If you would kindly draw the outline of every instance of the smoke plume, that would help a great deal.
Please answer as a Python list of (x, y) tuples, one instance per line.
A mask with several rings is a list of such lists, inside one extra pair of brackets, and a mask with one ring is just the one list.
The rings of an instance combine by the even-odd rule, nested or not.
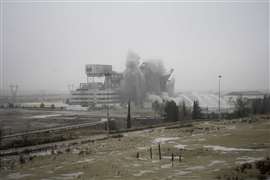
[(129, 51), (127, 55), (126, 62), (126, 70), (125, 70), (123, 75), (124, 77), (122, 85), (122, 92), (123, 96), (125, 99), (126, 100), (130, 99), (132, 101), (137, 105), (142, 105), (144, 97), (145, 97), (145, 81), (144, 76), (139, 67), (139, 61), (140, 57), (135, 53), (131, 51)]
[(142, 105), (143, 102), (146, 96), (150, 94), (155, 95), (161, 96), (163, 92), (167, 91), (168, 80), (172, 72), (168, 73), (165, 72), (165, 68), (162, 61), (156, 59), (144, 60), (140, 65), (140, 59), (139, 55), (131, 51), (129, 51), (127, 55), (126, 62), (126, 68), (123, 75), (123, 79), (121, 88), (123, 96), (126, 102), (129, 99), (137, 105)]

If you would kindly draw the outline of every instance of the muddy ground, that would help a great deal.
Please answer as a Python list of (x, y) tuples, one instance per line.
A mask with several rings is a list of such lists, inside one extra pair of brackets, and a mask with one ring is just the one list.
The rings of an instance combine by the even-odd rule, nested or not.
[[(145, 130), (123, 133), (122, 136), (117, 136), (99, 141), (94, 141), (77, 146), (63, 152), (48, 152), (36, 157), (22, 161), (14, 166), (12, 170), (4, 170), (0, 172), (0, 179), (22, 179), (33, 180), (40, 179), (44, 180), (55, 179), (157, 179), (184, 179), (182, 180), (195, 179), (201, 180), (208, 179), (227, 179), (235, 169), (242, 164), (255, 162), (270, 156), (270, 122), (269, 117), (255, 117), (244, 119), (196, 122)], [(256, 173), (255, 169), (253, 175), (243, 179), (257, 179)], [(160, 144), (161, 150), (161, 160), (159, 159), (158, 144)], [(150, 156), (150, 148), (152, 148), (152, 160)], [(174, 161), (172, 162), (172, 154), (174, 154)], [(180, 154), (181, 160), (178, 159)]]

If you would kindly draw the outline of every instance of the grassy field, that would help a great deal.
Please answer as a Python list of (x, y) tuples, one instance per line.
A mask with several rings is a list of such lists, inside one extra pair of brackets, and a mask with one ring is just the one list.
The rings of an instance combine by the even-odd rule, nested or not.
[[(0, 109), (0, 128), (4, 131), (4, 135), (12, 134), (20, 132), (58, 127), (77, 124), (95, 122), (99, 121), (103, 118), (107, 118), (107, 111), (106, 109), (94, 111), (75, 111), (57, 110), (36, 108), (30, 109), (25, 109), (19, 108), (17, 109)], [(152, 110), (148, 109), (137, 109), (133, 108), (131, 112), (133, 117), (148, 117), (152, 117), (156, 114)], [(127, 114), (127, 108), (121, 109), (110, 109), (110, 117), (114, 119), (121, 119), (126, 118)]]
[[(0, 172), (0, 179), (22, 179), (33, 180), (40, 179), (44, 180), (53, 179), (157, 179), (181, 179), (185, 180), (194, 179), (202, 180), (215, 179), (228, 179), (233, 174), (237, 174), (235, 169), (245, 163), (252, 163), (270, 156), (270, 119), (266, 117), (251, 118), (234, 120), (218, 121), (208, 121), (192, 123), (185, 125), (177, 125), (169, 127), (161, 127), (153, 129), (123, 133), (123, 137), (109, 138), (101, 141), (91, 142), (70, 149), (63, 152), (58, 149), (52, 154), (46, 153), (42, 156), (28, 159), (15, 164), (12, 170), (4, 170)], [(246, 179), (257, 179), (257, 170), (252, 171), (238, 176)], [(159, 160), (158, 147), (159, 143), (161, 147), (161, 160)], [(152, 148), (152, 160), (150, 157), (150, 148)], [(174, 161), (172, 162), (172, 154), (174, 154)], [(178, 159), (181, 154), (181, 160)]]

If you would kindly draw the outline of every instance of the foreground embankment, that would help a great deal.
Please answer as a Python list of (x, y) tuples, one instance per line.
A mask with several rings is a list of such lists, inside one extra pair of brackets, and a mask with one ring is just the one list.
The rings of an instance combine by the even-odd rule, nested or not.
[(25, 155), (21, 156), (11, 169), (3, 170), (0, 173), (1, 179), (111, 179), (196, 179), (200, 180), (205, 179), (265, 179), (269, 177), (268, 161), (267, 157), (270, 157), (270, 121), (268, 116), (262, 116), (242, 119), (214, 121), (192, 122), (184, 124), (177, 124), (130, 132), (124, 132), (110, 137), (102, 138), (97, 141), (87, 141), (61, 150), (61, 148), (54, 151), (45, 152), (34, 156)]

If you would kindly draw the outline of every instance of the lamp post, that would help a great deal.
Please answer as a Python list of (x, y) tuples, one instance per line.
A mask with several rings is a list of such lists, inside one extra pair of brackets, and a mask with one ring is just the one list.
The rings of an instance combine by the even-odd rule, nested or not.
[(105, 76), (107, 80), (107, 109), (106, 107), (107, 111), (107, 129), (109, 133), (110, 131), (110, 119), (109, 110), (109, 106), (110, 96), (109, 98), (110, 94), (109, 96), (110, 88), (110, 78), (111, 74), (108, 72), (104, 74), (106, 75)]
[(221, 96), (221, 80), (222, 76), (220, 75), (218, 76), (219, 80), (219, 95), (218, 106), (219, 116), (219, 120), (221, 116), (221, 104), (220, 100)]

